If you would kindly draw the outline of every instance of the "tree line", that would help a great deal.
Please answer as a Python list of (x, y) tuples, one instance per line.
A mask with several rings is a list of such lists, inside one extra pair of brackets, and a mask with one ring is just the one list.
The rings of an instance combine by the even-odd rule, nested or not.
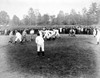
[(40, 10), (35, 10), (32, 8), (29, 9), (28, 14), (24, 15), (23, 14), (23, 19), (19, 19), (19, 17), (15, 15), (14, 15), (12, 19), (10, 19), (10, 16), (6, 13), (8, 12), (2, 11), (0, 13), (0, 25), (9, 25), (7, 24), (12, 25), (19, 25), (17, 26), (23, 25), (27, 26), (28, 25), (91, 25), (100, 23), (100, 5), (95, 2), (91, 4), (89, 8), (90, 9), (84, 8), (83, 8), (81, 13), (79, 12), (77, 13), (73, 8), (70, 13), (65, 13), (62, 11), (58, 11), (60, 12), (56, 15), (58, 16), (46, 14), (42, 15), (41, 14), (39, 11)]

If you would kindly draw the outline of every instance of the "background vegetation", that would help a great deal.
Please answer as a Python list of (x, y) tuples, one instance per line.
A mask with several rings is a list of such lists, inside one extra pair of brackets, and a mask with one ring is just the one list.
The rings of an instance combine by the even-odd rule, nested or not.
[(40, 25), (52, 25), (50, 26), (55, 25), (90, 25), (99, 24), (100, 22), (100, 5), (97, 3), (92, 3), (89, 8), (90, 9), (84, 8), (83, 7), (82, 12), (78, 12), (78, 14), (73, 8), (70, 13), (65, 13), (62, 11), (58, 11), (60, 12), (56, 15), (51, 15), (47, 14), (41, 15), (42, 14), (38, 11), (40, 10), (34, 10), (33, 8), (29, 8), (28, 14), (22, 16), (24, 17), (21, 19), (17, 16), (15, 14), (12, 19), (10, 17), (7, 13), (6, 11), (1, 11), (0, 14), (0, 25), (1, 25), (5, 26), (3, 25), (18, 26), (26, 26), (37, 25), (35, 26)]

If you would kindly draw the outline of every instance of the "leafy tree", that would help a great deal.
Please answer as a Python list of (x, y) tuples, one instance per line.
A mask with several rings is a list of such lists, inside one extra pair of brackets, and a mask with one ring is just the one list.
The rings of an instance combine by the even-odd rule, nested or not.
[(98, 22), (97, 17), (98, 19), (97, 14), (97, 3), (92, 3), (89, 9), (88, 14), (88, 21), (89, 25), (96, 24)]
[(86, 25), (87, 25), (88, 16), (87, 15), (88, 12), (86, 8), (83, 8), (82, 11), (82, 16), (81, 14), (82, 18), (81, 23), (79, 24)]
[(51, 25), (55, 25), (56, 21), (56, 19), (55, 15), (50, 16), (50, 19), (49, 20)]
[(58, 15), (57, 16), (57, 23), (58, 25), (62, 25), (64, 21), (64, 12), (63, 11), (59, 11)]
[(6, 13), (8, 12), (2, 11), (0, 13), (0, 24), (3, 25), (7, 25), (9, 23), (10, 19), (9, 15)]
[(99, 3), (97, 10), (97, 18), (98, 16), (97, 21), (98, 19), (98, 24), (100, 24), (100, 5)]
[(30, 19), (29, 18), (30, 22), (30, 25), (35, 25), (36, 23), (36, 18), (33, 8), (30, 8), (28, 12), (29, 17)]
[(24, 15), (24, 16), (22, 20), (22, 24), (25, 25), (30, 25), (30, 19), (28, 15)]
[(82, 16), (79, 11), (75, 16), (76, 23), (77, 25), (81, 25), (82, 17)]
[(76, 19), (75, 19), (77, 15), (76, 11), (73, 9), (72, 9), (70, 13), (70, 19), (71, 19), (70, 23), (71, 25), (75, 25), (76, 23)]
[(40, 25), (42, 21), (42, 17), (40, 13), (39, 14), (37, 18), (37, 25)]
[(63, 24), (65, 25), (69, 25), (70, 24), (69, 19), (69, 14), (67, 13), (65, 13), (65, 18)]
[(49, 24), (49, 15), (48, 14), (44, 14), (42, 17), (42, 24), (46, 25)]
[(38, 9), (35, 9), (34, 13), (35, 15), (35, 21), (36, 25), (40, 24), (41, 22), (41, 17), (42, 17)]
[(20, 19), (15, 15), (14, 14), (12, 21), (12, 25), (20, 25)]
[[(78, 14), (73, 8), (70, 13), (71, 14), (65, 13), (65, 15), (63, 11), (59, 11), (59, 13), (58, 13), (56, 18), (55, 15), (48, 16), (50, 15), (46, 14), (45, 14), (42, 16), (38, 9), (33, 10), (33, 8), (30, 8), (28, 12), (28, 15), (25, 15), (21, 21), (23, 25), (48, 25), (46, 24), (55, 25), (89, 25), (96, 24), (100, 23), (100, 5), (98, 6), (97, 7), (97, 2), (96, 4), (95, 2), (91, 4), (89, 8), (89, 10), (88, 10), (85, 8), (82, 9), (82, 15), (79, 11)], [(10, 19), (8, 18), (10, 17), (6, 14), (8, 13), (1, 13), (0, 14), (2, 15), (0, 15), (0, 24), (3, 23), (1, 24), (6, 23), (4, 22), (3, 22), (1, 18), (4, 18), (2, 17), (1, 16), (3, 16), (2, 14), (4, 14), (4, 16), (4, 17), (7, 16), (6, 18)], [(14, 24), (19, 24), (20, 19), (16, 16), (14, 16), (13, 19)], [(6, 22), (7, 23), (7, 20)]]

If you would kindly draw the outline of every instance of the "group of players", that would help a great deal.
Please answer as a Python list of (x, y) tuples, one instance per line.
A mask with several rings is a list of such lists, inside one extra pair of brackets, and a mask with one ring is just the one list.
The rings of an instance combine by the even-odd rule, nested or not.
[[(15, 36), (13, 33), (14, 31), (10, 31), (9, 35), (10, 39), (9, 42), (11, 43), (15, 43), (15, 44), (19, 42), (19, 43), (23, 44), (24, 42), (28, 41), (27, 38), (27, 36), (30, 37), (29, 41), (33, 41), (31, 40), (35, 39), (35, 43), (37, 44), (37, 52), (39, 56), (42, 52), (42, 55), (44, 55), (44, 40), (55, 40), (55, 39), (60, 37), (59, 30), (55, 29), (48, 29), (44, 28), (40, 30), (38, 30), (36, 38), (34, 35), (34, 30), (32, 30), (34, 29), (30, 30), (30, 36), (28, 36), (26, 31), (28, 30), (24, 29), (21, 34), (18, 30), (15, 30)], [(35, 37), (35, 38), (34, 39), (34, 37)]]
[[(53, 38), (53, 40), (60, 37), (59, 30), (57, 29), (48, 29), (44, 28), (40, 30), (39, 29), (37, 33), (41, 34), (44, 39), (47, 40), (52, 40)], [(10, 37), (10, 41), (8, 42), (15, 43), (18, 41), (22, 43), (23, 42), (27, 41), (27, 37), (28, 33), (27, 35), (27, 29), (24, 29), (22, 32), (22, 33), (17, 30), (15, 30), (15, 34), (15, 35), (13, 33), (14, 31), (10, 31), (9, 35)], [(34, 39), (34, 35), (35, 31), (33, 30), (34, 29), (30, 30), (29, 36), (30, 34), (30, 39), (28, 40), (32, 41)], [(15, 40), (14, 38), (15, 37)]]
[[(22, 32), (22, 34), (20, 31), (16, 30), (14, 31), (10, 31), (9, 35), (10, 39), (9, 42), (14, 43), (20, 42), (21, 43), (27, 41), (27, 33), (25, 28)], [(34, 29), (30, 30), (30, 41), (32, 41), (34, 33), (34, 30), (32, 30)], [(15, 34), (14, 35), (14, 33), (15, 33)]]
[[(40, 30), (39, 29), (37, 33), (41, 34), (45, 41), (46, 40), (55, 40), (55, 39), (60, 37), (60, 33), (63, 31), (60, 29), (55, 29), (57, 28), (49, 29), (44, 28)], [(21, 32), (20, 32), (17, 30), (15, 30), (15, 41), (14, 38), (14, 33), (13, 35), (14, 31), (10, 31), (9, 35), (10, 37), (10, 41), (8, 42), (15, 43), (19, 40), (21, 43), (27, 41), (27, 37), (26, 39), (27, 35), (27, 29), (25, 29)], [(99, 37), (98, 32), (99, 34), (99, 29), (95, 28), (93, 30), (93, 35), (97, 38), (97, 42), (99, 42)], [(30, 34), (30, 39), (28, 40), (32, 41), (34, 37), (33, 34), (34, 36), (35, 30), (33, 29), (31, 29), (28, 34)], [(69, 36), (75, 36), (76, 34), (76, 30), (73, 28), (72, 27), (69, 31)]]
[[(47, 40), (55, 40), (56, 38), (60, 38), (60, 32), (62, 31), (58, 31), (60, 30), (53, 28), (55, 29), (48, 29), (44, 28), (40, 30), (38, 30), (36, 38), (35, 36), (34, 35), (35, 32), (32, 28), (30, 31), (30, 36), (28, 37), (30, 37), (29, 41), (32, 41), (34, 38), (34, 36), (35, 38), (35, 42), (37, 45), (37, 53), (39, 56), (42, 52), (42, 55), (44, 55), (44, 41)], [(27, 33), (25, 28), (22, 32), (21, 34), (18, 30), (15, 30), (15, 34), (14, 36), (13, 31), (10, 31), (9, 35), (10, 39), (9, 43), (10, 42), (13, 43), (17, 43), (19, 41), (22, 45), (24, 41), (25, 43), (27, 40)], [(96, 37), (97, 42), (97, 46), (99, 44), (100, 40), (100, 30), (96, 28), (94, 28), (93, 33), (94, 37)], [(69, 36), (75, 36), (76, 32), (72, 27), (69, 32)]]

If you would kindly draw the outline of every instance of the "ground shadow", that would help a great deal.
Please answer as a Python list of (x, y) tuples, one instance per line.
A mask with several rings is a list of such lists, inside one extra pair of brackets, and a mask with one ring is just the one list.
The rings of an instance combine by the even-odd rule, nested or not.
[[(18, 71), (23, 73), (27, 73), (33, 75), (31, 74), (35, 75), (33, 74), (39, 74), (43, 75), (48, 76), (49, 73), (49, 77), (51, 75), (58, 75), (59, 77), (63, 77), (71, 75), (74, 76), (79, 76), (85, 74), (90, 75), (94, 75), (96, 72), (96, 61), (95, 59), (96, 57), (93, 51), (89, 49), (86, 50), (82, 48), (76, 47), (78, 46), (73, 45), (66, 47), (67, 46), (63, 47), (65, 46), (59, 47), (55, 47), (51, 49), (47, 47), (45, 48), (47, 48), (45, 52), (45, 56), (43, 57), (38, 57), (36, 51), (35, 46), (31, 46), (26, 44), (22, 45), (18, 44), (13, 44), (8, 47), (7, 57), (8, 57), (7, 61), (10, 66), (10, 69), (13, 71)], [(12, 47), (14, 48), (11, 48)]]

